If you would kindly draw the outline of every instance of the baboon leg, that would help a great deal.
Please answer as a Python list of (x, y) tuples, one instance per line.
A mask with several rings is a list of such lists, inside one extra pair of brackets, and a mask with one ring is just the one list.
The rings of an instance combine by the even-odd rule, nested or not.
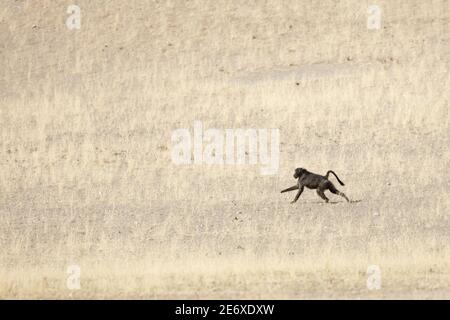
[(334, 194), (341, 196), (345, 198), (347, 202), (350, 202), (346, 195), (342, 192), (341, 192), (334, 187), (335, 186), (331, 184), (329, 187), (330, 192), (332, 192)]
[(298, 199), (302, 193), (304, 189), (304, 188), (302, 185), (299, 189), (298, 194), (297, 192), (295, 199), (290, 203), (295, 203)]
[(281, 193), (282, 193), (295, 190), (299, 188), (298, 185), (297, 185), (290, 187), (281, 191)]
[(328, 203), (329, 201), (329, 199), (325, 196), (324, 191), (320, 188), (318, 188), (316, 192), (317, 192), (318, 195)]
[(351, 202), (350, 201), (347, 197), (343, 192), (338, 191), (338, 195), (339, 195), (345, 198), (347, 202)]

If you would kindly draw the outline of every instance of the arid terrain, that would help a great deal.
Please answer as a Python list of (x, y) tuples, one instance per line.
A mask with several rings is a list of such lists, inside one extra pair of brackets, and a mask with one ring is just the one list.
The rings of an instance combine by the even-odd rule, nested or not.
[[(450, 134), (449, 125), (450, 71), (450, 2), (445, 0), (346, 1), (280, 0), (254, 1), (214, 0), (94, 1), (2, 0), (0, 14), (0, 298), (76, 298), (190, 298), (309, 299), (450, 298)], [(192, 131), (196, 120), (206, 128), (279, 129), (279, 168), (275, 174), (261, 175), (259, 164), (175, 164), (172, 157), (172, 132), (183, 127)], [(296, 192), (280, 194), (280, 190), (294, 185), (293, 171), (298, 166), (323, 175), (331, 168), (346, 183), (342, 188), (333, 176), (329, 179), (352, 200), (351, 204), (328, 192), (330, 203), (324, 203), (313, 190), (305, 190), (296, 204), (290, 204)], [(74, 21), (69, 6), (73, 4), (81, 10)], [(380, 10), (375, 13), (367, 8), (374, 5)], [(379, 19), (379, 27), (373, 27), (373, 19)]]

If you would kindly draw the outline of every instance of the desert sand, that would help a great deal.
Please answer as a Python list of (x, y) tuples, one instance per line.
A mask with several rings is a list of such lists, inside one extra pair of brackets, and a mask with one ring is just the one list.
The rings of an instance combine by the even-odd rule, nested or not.
[[(450, 3), (444, 0), (424, 1), (228, 1), (223, 0), (157, 1), (41, 1), (3, 0), (0, 12), (0, 299), (26, 298), (57, 299), (101, 298), (176, 299), (246, 298), (251, 299), (429, 299), (450, 298), (450, 238), (449, 193)], [(173, 131), (182, 128), (192, 129), (195, 121), (201, 121), (205, 128), (279, 129), (279, 168), (275, 174), (261, 175), (259, 164), (175, 164), (171, 156)], [(331, 169), (346, 183), (342, 188), (332, 176), (331, 181), (352, 200), (351, 204), (328, 192), (330, 203), (324, 203), (313, 190), (306, 190), (295, 205), (290, 203), (296, 194), (279, 192), (295, 183), (292, 173), (297, 166), (322, 174)], [(378, 6), (380, 27), (368, 26), (370, 4)], [(79, 28), (66, 24), (73, 12), (67, 10), (70, 4), (79, 6)], [(371, 287), (374, 275), (379, 280)]]

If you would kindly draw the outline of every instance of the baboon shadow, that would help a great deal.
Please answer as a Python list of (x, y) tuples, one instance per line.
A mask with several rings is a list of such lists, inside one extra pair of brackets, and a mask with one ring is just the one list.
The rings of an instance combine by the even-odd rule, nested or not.
[[(347, 203), (346, 201), (331, 201), (327, 202), (323, 201), (307, 201), (309, 202), (304, 202), (302, 203), (319, 204), (325, 204), (323, 205), (332, 204)], [(348, 203), (352, 204), (353, 203), (358, 203), (362, 201), (363, 200), (350, 200)]]
[(322, 205), (333, 204), (344, 203), (344, 201), (331, 201), (327, 202), (323, 201), (305, 201), (300, 203), (311, 204), (324, 204)]

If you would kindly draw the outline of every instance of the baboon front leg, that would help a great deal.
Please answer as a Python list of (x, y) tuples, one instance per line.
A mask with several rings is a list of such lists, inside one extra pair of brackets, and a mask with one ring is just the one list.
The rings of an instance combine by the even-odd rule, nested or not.
[(295, 203), (298, 199), (302, 193), (304, 189), (304, 187), (302, 186), (300, 187), (299, 188), (298, 194), (297, 192), (295, 199), (290, 203)]
[(319, 188), (318, 187), (317, 191), (316, 191), (318, 195), (328, 203), (329, 201), (329, 200), (325, 195), (323, 189)]
[(295, 190), (300, 188), (297, 186), (299, 185), (295, 185), (295, 186), (290, 187), (281, 191), (281, 193), (282, 193)]

